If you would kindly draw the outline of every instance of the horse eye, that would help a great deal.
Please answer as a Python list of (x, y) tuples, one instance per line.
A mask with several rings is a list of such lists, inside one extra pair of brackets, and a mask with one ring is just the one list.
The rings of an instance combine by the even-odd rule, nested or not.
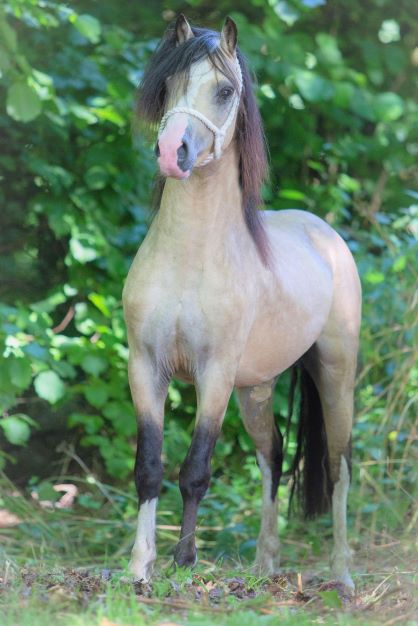
[(234, 89), (231, 87), (224, 87), (218, 91), (218, 98), (221, 102), (225, 102), (230, 99), (234, 92)]

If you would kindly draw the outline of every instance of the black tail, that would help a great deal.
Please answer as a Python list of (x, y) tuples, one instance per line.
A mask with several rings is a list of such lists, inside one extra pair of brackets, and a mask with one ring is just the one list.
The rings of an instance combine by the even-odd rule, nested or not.
[(330, 507), (332, 488), (329, 466), (326, 435), (321, 404), (318, 392), (313, 380), (305, 368), (300, 366), (300, 410), (297, 437), (297, 448), (291, 472), (293, 478), (289, 504), (290, 511), (294, 494), (296, 493), (305, 517), (311, 518), (326, 512)]

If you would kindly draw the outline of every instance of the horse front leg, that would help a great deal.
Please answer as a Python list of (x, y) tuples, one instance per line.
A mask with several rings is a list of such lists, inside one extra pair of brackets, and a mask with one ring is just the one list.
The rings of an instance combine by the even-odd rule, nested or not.
[(134, 473), (139, 505), (136, 536), (129, 565), (129, 570), (136, 581), (148, 581), (151, 577), (156, 556), (155, 536), (156, 524), (156, 509), (161, 486), (163, 471), (161, 456), (163, 437), (164, 405), (166, 394), (166, 385), (159, 385), (155, 369), (149, 363), (133, 354), (129, 362), (129, 378), (132, 395), (136, 411), (138, 428), (136, 460)]
[(183, 500), (183, 513), (180, 538), (174, 553), (174, 560), (177, 565), (184, 566), (191, 566), (195, 565), (197, 558), (195, 535), (199, 504), (206, 492), (209, 484), (211, 473), (211, 460), (213, 451), (222, 426), (224, 416), (233, 387), (233, 381), (226, 383), (223, 375), (212, 371), (207, 373), (204, 377), (196, 383), (198, 405), (195, 428), (190, 447), (179, 474), (179, 485)]

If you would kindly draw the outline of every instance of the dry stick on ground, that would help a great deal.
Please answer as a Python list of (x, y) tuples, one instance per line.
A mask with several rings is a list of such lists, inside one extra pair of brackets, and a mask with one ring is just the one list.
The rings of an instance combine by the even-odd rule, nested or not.
[(388, 587), (377, 597), (372, 600), (362, 607), (362, 610), (365, 611), (376, 605), (379, 601), (392, 595), (399, 592), (399, 588), (394, 588), (390, 589), (388, 584)]
[(83, 470), (87, 476), (91, 476), (94, 481), (92, 484), (95, 484), (99, 490), (103, 495), (110, 503), (115, 510), (119, 515), (123, 516), (123, 512), (117, 504), (114, 499), (109, 492), (105, 485), (94, 476), (94, 474), (80, 457), (76, 454), (72, 448), (71, 448), (64, 443), (59, 446), (59, 450), (74, 460)]

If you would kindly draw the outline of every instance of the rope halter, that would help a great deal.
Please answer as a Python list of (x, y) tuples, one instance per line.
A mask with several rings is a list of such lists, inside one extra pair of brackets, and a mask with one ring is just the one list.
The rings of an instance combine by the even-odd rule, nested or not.
[(160, 123), (158, 134), (158, 140), (166, 126), (168, 121), (171, 116), (177, 113), (184, 113), (193, 116), (199, 120), (213, 133), (214, 139), (214, 147), (212, 152), (200, 163), (194, 167), (201, 167), (206, 165), (213, 160), (218, 160), (221, 156), (225, 137), (233, 121), (239, 106), (243, 87), (243, 81), (241, 69), (238, 58), (235, 58), (235, 65), (238, 81), (238, 91), (235, 92), (234, 99), (226, 119), (222, 126), (218, 127), (203, 114), (194, 108), (179, 106), (174, 107), (164, 114)]

